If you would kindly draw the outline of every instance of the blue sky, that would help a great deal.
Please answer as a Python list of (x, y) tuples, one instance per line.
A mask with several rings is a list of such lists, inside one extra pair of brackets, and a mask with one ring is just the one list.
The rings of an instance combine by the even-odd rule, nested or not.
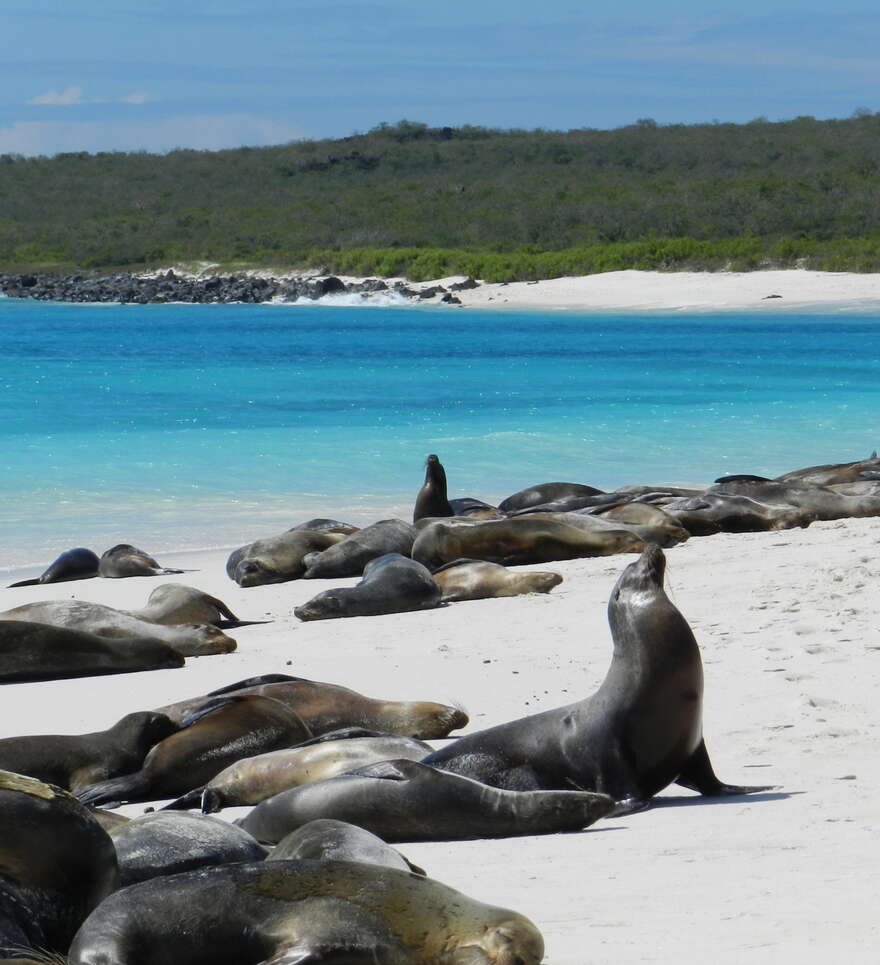
[(302, 0), (0, 0), (3, 56), (0, 60), (0, 153), (51, 154), (63, 151), (206, 149), (280, 143), (300, 138), (339, 137), (405, 118), (431, 124), (560, 129), (617, 127), (648, 116), (660, 123), (744, 122), (761, 115), (775, 121), (808, 113), (819, 118), (849, 116), (856, 109), (880, 110), (880, 7), (857, 0), (833, 6), (813, 0), (746, 0), (714, 8), (696, 0), (636, 1), (599, 7), (562, 0), (449, 0), (439, 5), (411, 0)]

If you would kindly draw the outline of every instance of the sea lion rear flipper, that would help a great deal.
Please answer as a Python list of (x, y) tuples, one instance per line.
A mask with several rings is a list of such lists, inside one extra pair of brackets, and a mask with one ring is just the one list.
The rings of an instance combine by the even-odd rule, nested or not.
[(193, 809), (199, 806), (202, 798), (203, 791), (205, 790), (204, 785), (192, 790), (191, 790), (163, 807), (159, 810), (184, 810)]
[(336, 740), (394, 736), (387, 733), (389, 732), (378, 731), (360, 727), (354, 726), (329, 731), (293, 745), (291, 747), (305, 747)]
[(221, 619), (214, 622), (213, 626), (223, 630), (228, 629), (234, 629), (251, 625), (261, 625), (274, 622), (270, 620), (265, 621), (230, 619)]
[(696, 791), (705, 796), (721, 796), (746, 794), (769, 790), (773, 790), (775, 786), (739, 786), (725, 784), (719, 780), (715, 774), (703, 739), (674, 782), (680, 785)]
[(41, 580), (38, 578), (34, 578), (16, 582), (7, 586), (7, 588), (14, 588), (26, 586), (39, 585)]
[(82, 804), (94, 807), (113, 808), (122, 803), (141, 799), (149, 792), (150, 780), (141, 772), (137, 772), (92, 785), (74, 794)]

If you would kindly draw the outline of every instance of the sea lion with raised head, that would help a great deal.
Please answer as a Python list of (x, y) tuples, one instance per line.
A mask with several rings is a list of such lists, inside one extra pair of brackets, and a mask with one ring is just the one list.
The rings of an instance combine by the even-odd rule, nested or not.
[(200, 806), (205, 813), (214, 813), (226, 807), (256, 804), (289, 788), (330, 778), (355, 768), (389, 759), (419, 760), (432, 751), (431, 746), (414, 738), (392, 735), (360, 736), (331, 739), (335, 731), (296, 746), (246, 758), (230, 765), (210, 780), (206, 786), (192, 790), (167, 807), (172, 810)]
[(394, 868), (424, 876), (426, 871), (414, 865), (398, 851), (387, 844), (380, 838), (363, 828), (346, 822), (330, 819), (314, 819), (284, 837), (267, 857), (266, 861), (293, 860), (334, 860), (351, 861)]
[(213, 697), (228, 694), (255, 694), (279, 700), (301, 717), (315, 736), (349, 727), (361, 727), (382, 733), (407, 736), (428, 740), (446, 737), (451, 731), (466, 726), (470, 718), (461, 708), (427, 701), (393, 701), (370, 698), (343, 686), (300, 678), (273, 674), (263, 678), (251, 678), (214, 691), (210, 694), (174, 703), (157, 709), (177, 722), (209, 703)]
[(318, 553), (309, 554), (303, 559), (307, 569), (303, 575), (304, 579), (317, 579), (361, 576), (366, 565), (372, 560), (390, 553), (409, 556), (416, 534), (414, 526), (398, 519), (385, 519), (359, 530), (338, 543)]
[(27, 951), (51, 951), (65, 953), (76, 931), (86, 917), (117, 885), (117, 863), (112, 841), (94, 817), (69, 793), (29, 777), (0, 770), (0, 960), (27, 958)]
[(79, 547), (61, 553), (38, 578), (27, 579), (11, 584), (9, 588), (46, 584), (86, 579), (97, 577), (100, 561), (98, 556), (90, 549)]
[(322, 551), (345, 539), (347, 534), (336, 531), (327, 531), (295, 528), (279, 535), (258, 540), (237, 549), (231, 553), (227, 561), (226, 570), (230, 578), (244, 588), (291, 581), (302, 577), (306, 569), (304, 558), (310, 554)]
[(414, 523), (423, 518), (430, 517), (450, 517), (454, 515), (453, 509), (449, 504), (447, 492), (447, 483), (445, 469), (436, 454), (429, 454), (426, 460), (426, 471), (424, 483), (417, 496), (414, 508), (413, 519)]
[(167, 568), (162, 566), (152, 557), (142, 550), (130, 544), (117, 544), (102, 554), (99, 562), (98, 575), (105, 578), (119, 578), (179, 574), (186, 570)]
[(419, 532), (412, 550), (412, 557), (432, 570), (460, 558), (476, 559), (508, 565), (530, 564), (641, 551), (645, 545), (642, 539), (623, 528), (588, 528), (588, 523), (571, 524), (548, 513), (537, 516), (522, 516), (503, 520), (469, 523), (464, 520), (454, 522), (434, 521)]
[(135, 637), (124, 639), (107, 639), (88, 632), (38, 623), (3, 618), (0, 622), (0, 684), (40, 681), (176, 668), (184, 666), (184, 657), (166, 643), (152, 637)]
[(141, 816), (129, 821), (110, 832), (117, 856), (121, 888), (162, 875), (176, 874), (202, 867), (239, 862), (261, 861), (266, 855), (266, 849), (241, 828), (224, 821), (201, 814), (159, 811)]
[(57, 600), (30, 603), (0, 613), (0, 621), (24, 621), (77, 630), (114, 640), (145, 638), (161, 641), (185, 657), (233, 652), (237, 642), (215, 626), (204, 624), (174, 624), (168, 625), (146, 621), (130, 613), (101, 604), (78, 600)]
[(544, 956), (544, 939), (531, 921), (511, 910), (485, 905), (431, 879), (396, 869), (355, 862), (302, 860), (247, 863), (200, 870), (136, 884), (111, 896), (87, 919), (75, 937), (69, 952), (69, 965), (202, 965), (258, 965), (267, 963), (356, 965), (539, 965)]
[(154, 745), (179, 729), (167, 716), (151, 711), (129, 713), (107, 730), (79, 735), (29, 735), (0, 739), (0, 769), (17, 772), (74, 792), (95, 783), (140, 769), (147, 753)]
[(139, 771), (92, 785), (78, 792), (79, 799), (89, 805), (98, 806), (125, 801), (143, 801), (177, 797), (195, 787), (205, 784), (226, 766), (243, 758), (290, 746), (310, 737), (312, 733), (299, 716), (278, 701), (256, 695), (233, 695), (216, 698), (181, 721), (181, 729), (154, 746), (147, 755)]
[(629, 811), (646, 807), (651, 797), (673, 782), (711, 796), (751, 793), (769, 788), (724, 785), (713, 772), (702, 733), (703, 672), (699, 649), (688, 623), (664, 593), (665, 556), (660, 548), (652, 545), (623, 571), (611, 594), (608, 613), (614, 647), (610, 668), (598, 691), (584, 700), (468, 735), (425, 757), (425, 763), (502, 788), (521, 789), (576, 787), (608, 794)]
[(294, 609), (295, 616), (304, 621), (350, 617), (387, 615), (434, 608), (440, 604), (441, 594), (428, 569), (419, 562), (397, 553), (389, 553), (369, 561), (365, 566), (361, 581), (354, 587), (331, 588), (318, 594), (310, 600)]
[(237, 822), (261, 842), (273, 844), (308, 821), (322, 817), (345, 821), (369, 830), (387, 842), (464, 840), (554, 833), (584, 829), (612, 811), (616, 803), (605, 794), (572, 790), (514, 791), (491, 788), (476, 780), (439, 770), (422, 763), (405, 760), (390, 760), (369, 765), (339, 776), (287, 790), (263, 801)]
[(506, 597), (534, 593), (547, 593), (564, 580), (559, 573), (532, 571), (513, 571), (499, 564), (485, 561), (461, 559), (444, 565), (432, 573), (432, 577), (442, 592), (441, 603)]

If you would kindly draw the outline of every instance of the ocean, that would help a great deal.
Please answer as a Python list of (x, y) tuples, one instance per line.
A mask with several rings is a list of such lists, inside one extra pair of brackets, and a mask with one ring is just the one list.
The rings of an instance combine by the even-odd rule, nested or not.
[(880, 319), (870, 314), (760, 313), (593, 314), (485, 311), (387, 305), (83, 305), (0, 299), (0, 363), (2, 460), (0, 478), (0, 571), (47, 563), (63, 550), (82, 544), (100, 553), (117, 542), (132, 542), (166, 562), (172, 552), (240, 545), (318, 515), (364, 523), (395, 514), (408, 518), (423, 477), (425, 455), (436, 452), (446, 467), (451, 496), (475, 496), (491, 502), (539, 481), (576, 481), (606, 489), (629, 483), (702, 484), (733, 471), (773, 475), (810, 464), (862, 459), (880, 445)]

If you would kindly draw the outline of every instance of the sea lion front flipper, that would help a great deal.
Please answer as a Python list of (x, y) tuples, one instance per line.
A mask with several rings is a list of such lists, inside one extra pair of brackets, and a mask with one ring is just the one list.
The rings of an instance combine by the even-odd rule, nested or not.
[(346, 774), (379, 779), (399, 781), (406, 781), (414, 778), (428, 766), (416, 762), (402, 759), (381, 761), (345, 772)]
[(674, 782), (680, 785), (696, 791), (705, 796), (722, 796), (746, 794), (764, 791), (773, 790), (775, 786), (739, 786), (725, 784), (719, 780), (715, 774), (703, 739)]

